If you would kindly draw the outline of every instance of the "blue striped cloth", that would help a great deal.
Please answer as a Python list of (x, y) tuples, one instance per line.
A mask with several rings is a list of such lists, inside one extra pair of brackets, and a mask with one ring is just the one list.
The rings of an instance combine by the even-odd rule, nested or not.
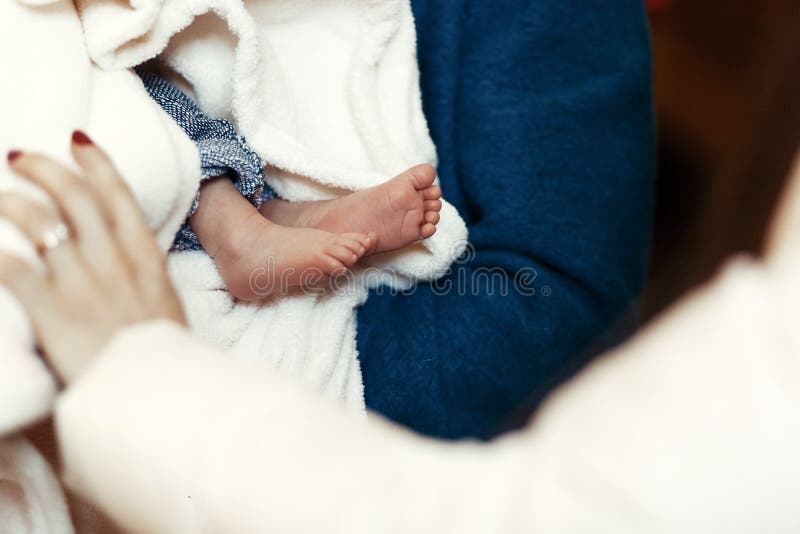
[[(176, 122), (196, 144), (200, 155), (202, 180), (228, 175), (234, 182), (237, 189), (257, 208), (266, 200), (274, 197), (274, 193), (265, 183), (263, 171), (264, 164), (260, 157), (251, 149), (229, 121), (221, 119), (213, 119), (204, 114), (191, 98), (160, 76), (142, 69), (136, 69), (137, 73), (141, 78), (148, 93)], [(188, 224), (184, 223), (176, 235), (172, 250), (203, 250), (199, 240)], [(199, 190), (187, 218), (197, 210), (199, 203)]]

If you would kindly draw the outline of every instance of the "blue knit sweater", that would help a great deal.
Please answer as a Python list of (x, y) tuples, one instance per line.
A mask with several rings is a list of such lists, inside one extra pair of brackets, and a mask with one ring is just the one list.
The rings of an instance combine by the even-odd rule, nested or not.
[(456, 290), (442, 296), (426, 285), (409, 295), (372, 295), (358, 313), (358, 342), (368, 407), (421, 433), (447, 438), (490, 437), (522, 407), (531, 409), (546, 393), (588, 359), (600, 340), (630, 311), (642, 290), (650, 235), (654, 166), (654, 131), (651, 111), (649, 43), (642, 0), (604, 0), (589, 2), (550, 0), (411, 0), (417, 21), (424, 106), (440, 158), (439, 174), (445, 195), (467, 221), (476, 253), (470, 262), (458, 266), (452, 277), (468, 275), (481, 267), (499, 267), (510, 276), (524, 268), (536, 269), (536, 296), (491, 294), (486, 287), (460, 296)]

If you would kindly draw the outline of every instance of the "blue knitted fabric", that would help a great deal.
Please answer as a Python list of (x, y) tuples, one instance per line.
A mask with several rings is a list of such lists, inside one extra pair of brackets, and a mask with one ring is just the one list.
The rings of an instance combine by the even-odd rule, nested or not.
[[(634, 305), (643, 287), (649, 248), (654, 178), (654, 133), (650, 87), (650, 54), (643, 0), (566, 1), (562, 0), (412, 0), (417, 26), (424, 107), (439, 156), (439, 174), (445, 197), (458, 208), (468, 225), (474, 254), (454, 267), (449, 277), (437, 285), (420, 284), (410, 296), (374, 292), (358, 313), (358, 346), (368, 407), (423, 434), (451, 438), (492, 436), (520, 411), (530, 410), (554, 387), (594, 355), (600, 341)], [(526, 271), (534, 274), (535, 296), (514, 290), (500, 295), (492, 279), (513, 279)], [(459, 279), (470, 282), (464, 292), (459, 287)], [(478, 275), (494, 268), (492, 278)], [(441, 291), (449, 281), (453, 290)]]
[[(241, 194), (248, 198), (255, 207), (259, 207), (264, 201), (274, 197), (274, 192), (265, 184), (263, 170), (264, 164), (260, 157), (248, 146), (244, 138), (240, 136), (231, 123), (222, 119), (213, 119), (204, 114), (194, 102), (183, 92), (159, 76), (143, 69), (136, 69), (149, 94), (176, 122), (196, 144), (200, 155), (201, 168), (203, 180), (221, 176), (229, 176)], [(203, 250), (199, 240), (188, 224), (184, 223), (177, 234), (173, 246), (173, 250)], [(187, 217), (195, 212), (199, 203), (199, 191)]]

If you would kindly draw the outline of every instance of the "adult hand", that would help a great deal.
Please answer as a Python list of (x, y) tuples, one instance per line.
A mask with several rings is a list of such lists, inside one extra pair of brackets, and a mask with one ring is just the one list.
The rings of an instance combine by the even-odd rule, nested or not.
[(46, 268), (43, 273), (15, 256), (0, 253), (0, 281), (18, 298), (29, 314), (41, 349), (60, 378), (67, 383), (76, 378), (98, 353), (104, 344), (120, 329), (138, 322), (161, 318), (184, 323), (183, 311), (166, 273), (164, 258), (134, 198), (106, 155), (83, 133), (75, 132), (72, 137), (72, 154), (84, 176), (77, 175), (46, 156), (12, 151), (7, 155), (11, 169), (41, 188), (53, 201), (53, 206), (46, 206), (20, 194), (0, 193), (0, 215), (16, 225), (39, 251)]

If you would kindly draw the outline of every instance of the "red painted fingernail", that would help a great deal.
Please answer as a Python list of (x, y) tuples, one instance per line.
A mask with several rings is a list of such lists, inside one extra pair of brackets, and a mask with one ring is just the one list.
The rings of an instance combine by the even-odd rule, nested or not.
[(22, 155), (22, 152), (18, 150), (12, 150), (7, 153), (7, 160), (10, 164), (11, 163), (17, 159)]
[(83, 132), (79, 130), (75, 130), (72, 135), (72, 142), (78, 145), (87, 145), (94, 144), (90, 137)]

